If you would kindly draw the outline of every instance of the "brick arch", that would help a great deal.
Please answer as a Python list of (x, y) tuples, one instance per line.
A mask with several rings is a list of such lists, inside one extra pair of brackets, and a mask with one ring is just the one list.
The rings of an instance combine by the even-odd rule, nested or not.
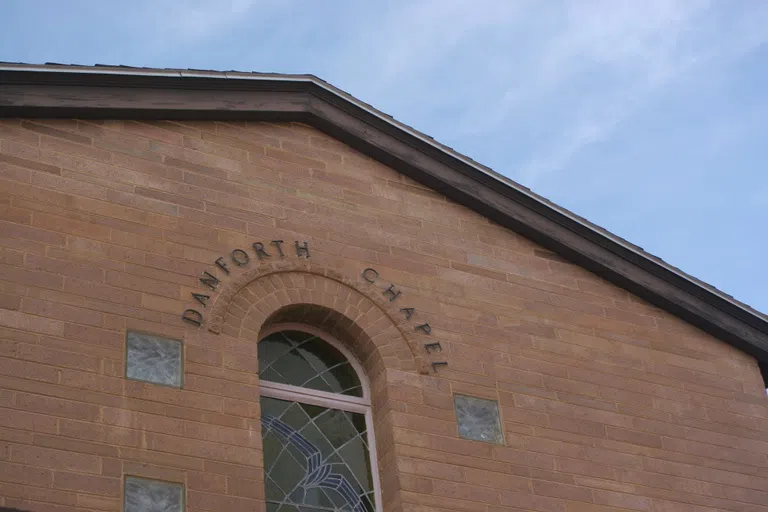
[[(331, 335), (345, 345), (362, 364), (367, 375), (376, 375), (385, 368), (384, 357), (396, 356), (396, 354), (383, 354), (370, 337), (353, 319), (336, 310), (321, 305), (304, 303), (298, 303), (282, 307), (270, 315), (263, 323), (258, 339), (263, 339), (265, 331), (281, 324), (301, 324), (311, 326)], [(388, 352), (393, 352), (395, 345), (389, 344), (387, 348)], [(402, 366), (396, 359), (390, 366)], [(389, 335), (398, 336), (393, 330)], [(409, 350), (405, 356), (411, 356)]]
[[(395, 440), (388, 380), (394, 374), (401, 380), (404, 373), (429, 373), (428, 367), (417, 351), (414, 326), (404, 318), (398, 307), (392, 304), (382, 295), (382, 291), (361, 279), (357, 282), (333, 270), (306, 262), (282, 261), (260, 265), (234, 279), (222, 288), (213, 305), (208, 326), (208, 331), (257, 343), (265, 329), (284, 323), (304, 323), (326, 332), (346, 345), (362, 364), (370, 384), (374, 435), (383, 510), (402, 510), (400, 477), (394, 455)], [(420, 376), (412, 375), (416, 381)]]
[(357, 282), (334, 270), (306, 262), (281, 261), (262, 265), (244, 273), (221, 290), (212, 309), (208, 326), (209, 331), (256, 341), (265, 325), (287, 315), (295, 322), (300, 314), (327, 315), (324, 319), (311, 321), (315, 326), (327, 331), (345, 343), (364, 365), (371, 378), (385, 368), (429, 374), (425, 360), (418, 352), (416, 334), (397, 307), (366, 282)]

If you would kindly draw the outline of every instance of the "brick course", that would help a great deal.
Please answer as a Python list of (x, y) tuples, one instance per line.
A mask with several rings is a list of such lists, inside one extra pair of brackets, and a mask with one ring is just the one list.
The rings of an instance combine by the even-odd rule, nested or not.
[[(741, 352), (307, 126), (299, 124), (50, 120), (0, 120), (0, 506), (59, 512), (120, 510), (124, 474), (185, 483), (188, 511), (263, 510), (261, 437), (255, 340), (269, 316), (294, 303), (339, 312), (333, 323), (365, 366), (372, 385), (384, 509), (415, 512), (612, 511), (768, 511), (768, 402), (755, 360)], [(185, 340), (185, 382), (182, 390), (124, 380), (124, 335), (131, 328)], [(498, 400), (505, 433), (504, 447), (459, 439), (451, 394), (457, 393)], [(230, 276), (213, 264), (218, 257), (274, 239), (309, 242), (312, 258), (259, 262), (251, 250), (248, 267), (229, 263)], [(211, 294), (203, 330), (182, 322), (180, 312), (195, 305), (191, 292)], [(206, 270), (222, 279), (216, 292), (205, 292), (197, 279)], [(444, 352), (426, 355), (421, 344), (440, 340)], [(375, 267), (380, 277), (371, 285), (360, 276), (365, 267)], [(392, 282), (403, 295), (391, 303), (382, 291)], [(441, 358), (450, 363), (433, 374), (428, 363)], [(399, 307), (417, 308), (412, 320), (405, 319)], [(414, 328), (425, 321), (433, 327), (430, 335)]]

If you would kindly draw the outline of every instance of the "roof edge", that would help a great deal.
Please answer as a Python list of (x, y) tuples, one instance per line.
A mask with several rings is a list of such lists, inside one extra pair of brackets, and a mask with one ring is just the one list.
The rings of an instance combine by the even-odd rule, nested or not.
[[(0, 117), (168, 117), (217, 119), (242, 118), (257, 120), (299, 120), (307, 122), (365, 152), (505, 226), (521, 233), (605, 278), (764, 361), (768, 361), (768, 317), (728, 295), (666, 263), (625, 240), (549, 201), (526, 188), (383, 113), (313, 75), (300, 75), (115, 67), (88, 67), (53, 65), (0, 64)], [(204, 102), (193, 91), (227, 92), (233, 97)], [(719, 312), (733, 319), (714, 326), (708, 317)], [(146, 101), (153, 94), (176, 100), (169, 103)], [(135, 100), (139, 90), (146, 94), (143, 105)], [(538, 215), (536, 219), (529, 217), (521, 206)], [(67, 88), (67, 99), (55, 92)], [(574, 243), (573, 234), (588, 244)], [(70, 94), (80, 88), (82, 97)], [(236, 96), (239, 103), (226, 103)], [(126, 96), (134, 96), (134, 102), (126, 101)], [(420, 154), (408, 155), (408, 148)], [(131, 93), (121, 97), (120, 91)], [(258, 97), (258, 101), (242, 101)]]

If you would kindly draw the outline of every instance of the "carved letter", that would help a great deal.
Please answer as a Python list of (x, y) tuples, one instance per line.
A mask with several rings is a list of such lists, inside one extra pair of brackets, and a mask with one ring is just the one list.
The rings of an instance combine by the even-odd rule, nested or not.
[(362, 272), (362, 276), (367, 282), (372, 283), (374, 283), (378, 277), (378, 275), (379, 275), (377, 271), (371, 268), (367, 268)]
[(245, 265), (249, 263), (249, 258), (248, 254), (244, 251), (240, 249), (234, 249), (231, 254), (232, 260), (239, 266)]
[(425, 333), (427, 334), (431, 334), (431, 327), (428, 323), (424, 323), (424, 324), (416, 326), (415, 330), (416, 329), (421, 330)]
[(295, 245), (298, 257), (301, 257), (303, 252), (304, 254), (306, 259), (310, 259), (310, 254), (308, 244), (309, 243), (305, 241), (302, 247), (297, 240), (296, 242), (295, 240)]
[(223, 261), (223, 257), (219, 257), (215, 262), (216, 265), (223, 270), (224, 270), (227, 275), (231, 274), (230, 273), (230, 272), (226, 265)]
[(270, 255), (265, 251), (263, 243), (259, 242), (257, 242), (252, 244), (253, 249), (255, 250), (259, 260), (261, 260), (265, 257), (270, 257)]
[(281, 258), (284, 257), (284, 253), (281, 246), (284, 243), (283, 240), (272, 240), (269, 244), (276, 246), (276, 247)]
[(397, 297), (401, 295), (401, 291), (395, 291), (394, 289), (395, 285), (391, 284), (389, 288), (386, 289), (383, 293), (383, 295), (389, 296), (389, 300), (394, 301)]
[(399, 310), (405, 312), (406, 318), (408, 320), (410, 320), (413, 315), (415, 311), (415, 308), (402, 308)]
[(210, 297), (210, 296), (202, 294), (194, 293), (193, 291), (192, 295), (195, 299), (205, 307), (207, 306), (206, 302)]
[(182, 317), (183, 320), (198, 326), (202, 326), (203, 317), (201, 313), (192, 309), (188, 309), (183, 312)]
[(204, 284), (208, 286), (214, 291), (220, 282), (218, 278), (210, 274), (209, 272), (205, 271), (204, 276), (199, 279)]

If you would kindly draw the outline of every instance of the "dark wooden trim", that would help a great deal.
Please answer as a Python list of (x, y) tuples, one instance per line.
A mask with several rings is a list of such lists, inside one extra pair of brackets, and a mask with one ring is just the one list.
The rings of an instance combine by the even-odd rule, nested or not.
[(507, 184), (412, 134), (395, 123), (312, 81), (236, 79), (40, 72), (0, 71), (0, 117), (50, 117), (163, 119), (300, 121), (305, 122), (500, 224), (525, 236), (610, 281), (763, 361), (768, 362), (768, 320), (719, 295), (704, 285), (682, 277), (651, 256), (638, 253), (588, 225), (566, 215), (546, 202)]
[(759, 369), (765, 385), (767, 389), (768, 387), (768, 362), (762, 361), (758, 361), (758, 362)]
[(257, 112), (262, 112), (276, 118), (298, 118), (308, 111), (308, 94), (304, 91), (226, 91), (187, 89), (181, 91), (162, 88), (142, 89), (96, 86), (69, 86), (4, 84), (0, 90), (0, 117), (68, 117), (74, 114), (83, 118), (105, 117), (146, 119), (235, 118), (247, 119)]

